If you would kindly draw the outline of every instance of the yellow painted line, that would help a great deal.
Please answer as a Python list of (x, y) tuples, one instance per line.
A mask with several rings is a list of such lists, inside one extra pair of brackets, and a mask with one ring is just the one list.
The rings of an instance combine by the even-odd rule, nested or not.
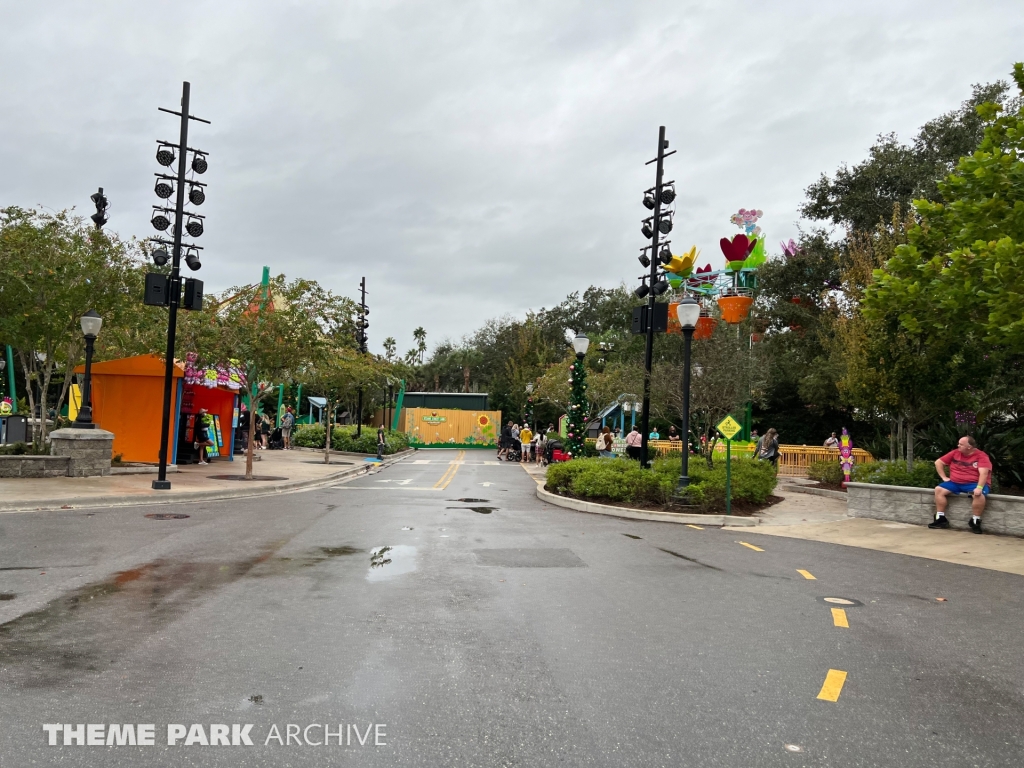
[(444, 490), (452, 480), (457, 473), (459, 468), (462, 464), (461, 461), (465, 455), (465, 451), (460, 451), (457, 455), (455, 460), (451, 462), (445, 473), (434, 486), (435, 489)]
[(695, 525), (689, 524), (687, 524), (687, 528), (688, 527), (699, 530), (703, 530), (703, 527)]
[(817, 580), (809, 571), (801, 569), (797, 569), (797, 572), (801, 574), (805, 579), (810, 580)]
[(837, 702), (847, 677), (847, 672), (839, 670), (830, 669), (827, 674), (825, 681), (817, 697), (820, 700)]
[(838, 608), (832, 608), (831, 611), (835, 627), (849, 628), (848, 618), (844, 609)]
[(740, 541), (738, 543), (746, 547), (755, 551), (762, 552), (765, 550), (749, 543)]

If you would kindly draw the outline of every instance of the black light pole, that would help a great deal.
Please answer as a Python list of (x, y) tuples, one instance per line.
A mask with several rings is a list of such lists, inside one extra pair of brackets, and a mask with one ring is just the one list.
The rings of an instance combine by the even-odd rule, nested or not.
[[(190, 83), (186, 81), (183, 85), (180, 112), (158, 108), (162, 111), (180, 116), (180, 134), (178, 147), (178, 161), (175, 214), (172, 249), (171, 270), (169, 277), (169, 309), (160, 441), (158, 479), (152, 482), (152, 488), (166, 490), (171, 489), (171, 483), (167, 480), (168, 442), (170, 431), (171, 403), (175, 355), (176, 323), (181, 294), (180, 266), (186, 182), (188, 142), (188, 121), (192, 119), (209, 124), (207, 120), (189, 115)], [(204, 154), (194, 152), (193, 169), (201, 173), (207, 168)], [(158, 162), (166, 166), (173, 162), (173, 154), (166, 164), (161, 160), (160, 153), (173, 145), (161, 141), (162, 150), (158, 150)]]
[(683, 412), (682, 417), (682, 449), (681, 472), (677, 485), (677, 494), (684, 495), (689, 484), (688, 468), (689, 446), (690, 383), (691, 355), (692, 340), (696, 325), (700, 315), (700, 304), (690, 296), (686, 296), (677, 306), (677, 316), (684, 335), (684, 363), (682, 383)]
[[(362, 277), (360, 285), (361, 298), (360, 303), (360, 317), (357, 323), (357, 340), (359, 344), (359, 352), (365, 354), (367, 351), (367, 338), (366, 330), (368, 327), (368, 321), (367, 316), (369, 311), (366, 305), (366, 296), (365, 277)], [(357, 438), (361, 436), (361, 428), (363, 388), (360, 386), (358, 390), (357, 407)]]
[(94, 348), (94, 343), (102, 326), (102, 318), (93, 310), (89, 310), (80, 320), (85, 342), (85, 371), (81, 397), (81, 404), (76, 418), (73, 427), (83, 429), (92, 429), (96, 427), (92, 419), (91, 400), (91, 365)]
[(90, 196), (91, 201), (94, 203), (96, 211), (90, 218), (94, 223), (97, 230), (101, 230), (103, 226), (109, 219), (107, 212), (110, 203), (103, 193), (103, 188), (99, 187), (97, 192)]
[[(645, 352), (645, 364), (643, 402), (643, 409), (641, 421), (641, 466), (649, 467), (647, 452), (648, 445), (651, 378), (654, 334), (654, 315), (657, 292), (653, 289), (657, 283), (659, 263), (658, 253), (659, 239), (663, 224), (661, 211), (663, 184), (663, 166), (665, 157), (675, 152), (665, 153), (669, 143), (665, 138), (665, 126), (660, 126), (659, 131), (658, 150), (656, 159), (647, 163), (656, 162), (656, 184), (647, 194), (653, 193), (653, 217), (645, 222), (642, 232), (646, 235), (650, 229), (652, 242), (650, 265), (650, 283), (651, 289), (648, 295), (648, 307)], [(671, 230), (670, 220), (665, 233)]]

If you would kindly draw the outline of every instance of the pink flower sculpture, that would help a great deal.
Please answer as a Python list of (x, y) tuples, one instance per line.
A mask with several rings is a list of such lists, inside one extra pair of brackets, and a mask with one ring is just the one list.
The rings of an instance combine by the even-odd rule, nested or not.
[(752, 239), (743, 234), (738, 234), (730, 240), (726, 238), (721, 238), (720, 245), (723, 253), (727, 262), (727, 268), (733, 271), (737, 271), (742, 268), (742, 264), (747, 258), (756, 246), (757, 242), (756, 238)]

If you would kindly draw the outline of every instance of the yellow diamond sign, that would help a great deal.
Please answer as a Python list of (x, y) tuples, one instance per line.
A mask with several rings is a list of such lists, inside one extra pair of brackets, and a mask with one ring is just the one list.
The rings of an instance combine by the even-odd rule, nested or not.
[(732, 416), (728, 416), (715, 427), (728, 439), (731, 440), (741, 431), (741, 426)]

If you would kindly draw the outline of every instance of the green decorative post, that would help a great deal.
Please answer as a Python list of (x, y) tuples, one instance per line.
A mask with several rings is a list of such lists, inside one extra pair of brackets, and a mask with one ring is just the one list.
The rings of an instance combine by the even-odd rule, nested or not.
[(9, 394), (11, 398), (12, 402), (13, 413), (17, 413), (17, 399), (15, 383), (15, 378), (14, 363), (11, 345), (6, 345), (6, 368), (8, 376)]
[(585, 334), (579, 333), (572, 342), (576, 353), (576, 361), (570, 365), (570, 377), (569, 381), (572, 386), (569, 408), (566, 423), (566, 447), (570, 458), (581, 458), (585, 455), (584, 450), (589, 407), (586, 391), (587, 387), (584, 358), (590, 342)]

